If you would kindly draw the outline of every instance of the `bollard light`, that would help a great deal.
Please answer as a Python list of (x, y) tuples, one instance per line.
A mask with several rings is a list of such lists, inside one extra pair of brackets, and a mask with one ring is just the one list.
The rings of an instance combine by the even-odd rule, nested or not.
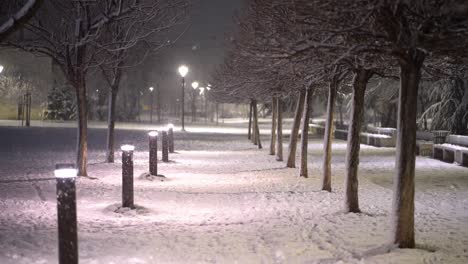
[(158, 143), (157, 145), (158, 139), (158, 132), (156, 131), (151, 131), (148, 133), (149, 137), (149, 169), (150, 175), (157, 176), (158, 174), (157, 153)]
[(168, 146), (170, 154), (175, 152), (174, 143), (174, 135), (173, 130), (174, 126), (173, 124), (169, 124), (167, 125), (168, 135)]
[(122, 207), (134, 208), (134, 200), (133, 175), (134, 175), (133, 168), (134, 170), (133, 161), (133, 152), (135, 148), (133, 145), (121, 145), (122, 155)]
[(169, 151), (168, 146), (169, 148), (168, 139), (168, 134), (166, 130), (163, 130), (162, 133), (162, 161), (165, 162), (169, 162)]
[(58, 227), (58, 244), (59, 248), (58, 252), (60, 264), (78, 264), (78, 249), (77, 226), (76, 197), (76, 189), (75, 182), (77, 175), (77, 170), (71, 167), (74, 165), (65, 166), (57, 164), (54, 173), (56, 180), (57, 207)]

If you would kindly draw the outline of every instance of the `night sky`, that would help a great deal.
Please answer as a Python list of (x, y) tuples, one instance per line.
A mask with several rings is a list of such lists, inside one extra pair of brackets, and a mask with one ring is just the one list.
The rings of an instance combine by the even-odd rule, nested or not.
[(152, 71), (159, 76), (154, 80), (163, 84), (164, 90), (171, 89), (177, 85), (177, 69), (180, 64), (185, 64), (191, 69), (186, 80), (190, 83), (193, 79), (202, 82), (207, 82), (210, 74), (218, 64), (222, 63), (225, 49), (225, 44), (233, 35), (236, 29), (234, 21), (234, 17), (241, 9), (245, 0), (198, 0), (193, 2), (189, 20), (189, 26), (185, 34), (177, 41), (173, 47), (158, 54), (157, 58), (158, 62), (150, 62)]

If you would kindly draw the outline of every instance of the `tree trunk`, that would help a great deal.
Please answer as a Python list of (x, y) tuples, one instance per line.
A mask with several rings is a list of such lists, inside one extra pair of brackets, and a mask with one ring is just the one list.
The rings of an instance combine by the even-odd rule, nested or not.
[(252, 106), (253, 106), (251, 102), (250, 101), (249, 111), (249, 115), (248, 132), (248, 139), (251, 140), (252, 136)]
[(301, 90), (298, 98), (293, 125), (291, 130), (289, 146), (288, 151), (287, 167), (290, 168), (295, 168), (296, 153), (298, 136), (299, 131), (301, 122), (301, 118), (303, 113), (305, 97), (306, 93), (305, 91)]
[(338, 87), (338, 81), (334, 75), (333, 79), (329, 85), (329, 90), (327, 108), (327, 116), (324, 136), (323, 155), (323, 165), (322, 186), (322, 190), (331, 191), (331, 158), (333, 130), (334, 120), (334, 108)]
[(88, 116), (87, 105), (87, 97), (86, 86), (84, 76), (82, 76), (76, 85), (75, 88), (77, 96), (78, 123), (78, 129), (77, 152), (77, 161), (76, 163), (78, 171), (78, 176), (88, 176), (87, 171), (87, 120)]
[(340, 126), (344, 126), (343, 115), (343, 99), (340, 99), (339, 106), (339, 118)]
[(117, 88), (115, 87), (110, 87), (110, 89), (108, 101), (108, 118), (107, 123), (108, 121), (107, 140), (107, 162), (110, 163), (114, 163), (114, 159), (115, 155), (114, 156), (115, 142), (115, 113), (117, 94)]
[(312, 109), (312, 97), (314, 90), (315, 89), (309, 88), (308, 87), (306, 94), (304, 103), (305, 103), (303, 114), (302, 124), (301, 143), (301, 157), (300, 176), (303, 177), (308, 178), (308, 173), (307, 160), (308, 152), (307, 154), (308, 148), (308, 140), (309, 122), (310, 116)]
[(283, 118), (282, 115), (282, 102), (280, 98), (276, 98), (277, 121), (277, 140), (276, 159), (278, 161), (283, 161), (283, 142), (282, 123)]
[(251, 139), (253, 144), (256, 145), (258, 144), (257, 135), (256, 127), (257, 125), (257, 115), (255, 114), (256, 104), (256, 100), (252, 100), (251, 102), (253, 115), (253, 122), (252, 135), (252, 139)]
[(455, 85), (456, 85), (463, 89), (464, 91), (463, 97), (460, 99), (460, 103), (457, 107), (453, 115), (453, 125), (451, 129), (452, 134), (463, 135), (468, 132), (466, 130), (467, 126), (468, 100), (468, 88), (465, 84), (464, 80), (459, 77), (454, 78)]
[(273, 97), (272, 100), (272, 124), (271, 131), (270, 150), (270, 155), (275, 155), (275, 151), (276, 145), (275, 147), (276, 139), (276, 129), (277, 123), (276, 125), (277, 115), (277, 98)]
[(393, 242), (401, 248), (415, 248), (414, 229), (414, 196), (415, 188), (414, 184), (416, 136), (417, 100), (418, 89), (421, 76), (421, 70), (424, 59), (424, 54), (420, 51), (413, 50), (405, 59), (400, 59), (400, 83), (398, 120), (397, 127), (396, 164), (396, 171), (394, 179), (394, 191), (392, 224), (393, 232)]
[(261, 144), (259, 128), (258, 115), (258, 110), (256, 100), (254, 100), (253, 111), (254, 109), (254, 118), (255, 132), (255, 136), (256, 142), (255, 140), (255, 145), (257, 145), (259, 149), (262, 149), (262, 144)]
[(364, 107), (365, 92), (368, 82), (372, 75), (371, 71), (361, 68), (355, 72), (353, 83), (353, 91), (350, 121), (348, 128), (348, 139), (346, 157), (345, 197), (345, 206), (344, 211), (349, 212), (356, 213), (360, 212), (358, 197), (358, 174), (360, 143), (360, 136), (363, 117)]

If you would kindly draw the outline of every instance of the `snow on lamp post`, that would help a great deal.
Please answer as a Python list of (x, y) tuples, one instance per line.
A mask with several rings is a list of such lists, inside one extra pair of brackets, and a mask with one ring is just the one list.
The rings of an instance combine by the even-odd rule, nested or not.
[(148, 133), (149, 137), (149, 169), (150, 175), (155, 176), (159, 175), (158, 174), (157, 153), (158, 132), (156, 131), (152, 131)]
[(154, 92), (154, 87), (150, 87), (149, 90), (151, 94), (150, 113), (150, 121), (151, 125), (153, 121), (153, 107), (154, 95), (153, 90)]
[(168, 143), (169, 153), (173, 153), (175, 152), (174, 143), (174, 135), (173, 130), (174, 126), (173, 124), (169, 124), (167, 125), (168, 135)]
[(134, 199), (133, 176), (133, 154), (135, 147), (132, 145), (121, 145), (122, 155), (122, 207), (130, 208), (134, 208)]
[(168, 136), (167, 130), (163, 130), (162, 133), (162, 161), (165, 162), (169, 162), (169, 159)]
[(182, 131), (185, 131), (185, 77), (187, 74), (189, 70), (187, 66), (183, 65), (179, 67), (178, 70), (179, 73), (182, 78), (182, 92), (181, 111), (182, 112), (181, 115)]
[(77, 174), (77, 170), (70, 165), (66, 168), (59, 168), (63, 165), (56, 165), (57, 168), (54, 172), (56, 180), (57, 207), (58, 227), (58, 242), (59, 248), (58, 252), (60, 264), (78, 264), (78, 250), (77, 227), (76, 196), (76, 191), (75, 182)]

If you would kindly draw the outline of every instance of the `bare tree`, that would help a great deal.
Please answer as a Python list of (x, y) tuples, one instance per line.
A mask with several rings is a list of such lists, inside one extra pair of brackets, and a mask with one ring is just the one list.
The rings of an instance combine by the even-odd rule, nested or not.
[[(102, 74), (108, 85), (108, 116), (107, 147), (106, 162), (114, 162), (114, 141), (116, 114), (116, 102), (123, 72), (132, 67), (138, 66), (150, 55), (172, 44), (176, 39), (172, 40), (168, 39), (169, 31), (184, 21), (186, 10), (188, 4), (186, 0), (169, 1), (167, 0), (160, 0), (156, 1), (141, 1), (136, 3), (129, 12), (110, 22), (105, 26), (106, 30), (98, 40), (99, 49), (103, 51), (99, 56), (101, 62), (100, 67)], [(158, 111), (158, 119), (160, 115), (160, 109)]]
[(87, 176), (87, 127), (88, 109), (87, 100), (86, 77), (89, 70), (98, 66), (101, 62), (96, 61), (97, 56), (103, 51), (97, 48), (97, 41), (103, 30), (105, 25), (130, 12), (139, 1), (107, 0), (96, 2), (85, 1), (59, 0), (50, 0), (39, 9), (35, 17), (25, 24), (25, 32), (24, 37), (19, 36), (10, 40), (8, 45), (22, 49), (26, 51), (48, 56), (60, 67), (68, 83), (74, 88), (77, 100), (78, 121), (77, 164), (79, 176)]
[(25, 23), (31, 18), (38, 9), (43, 2), (43, 0), (32, 0), (18, 1), (4, 0), (0, 5), (0, 10), (8, 10), (12, 9), (15, 11), (11, 11), (5, 14), (2, 14), (0, 22), (0, 43), (11, 34), (21, 27)]

